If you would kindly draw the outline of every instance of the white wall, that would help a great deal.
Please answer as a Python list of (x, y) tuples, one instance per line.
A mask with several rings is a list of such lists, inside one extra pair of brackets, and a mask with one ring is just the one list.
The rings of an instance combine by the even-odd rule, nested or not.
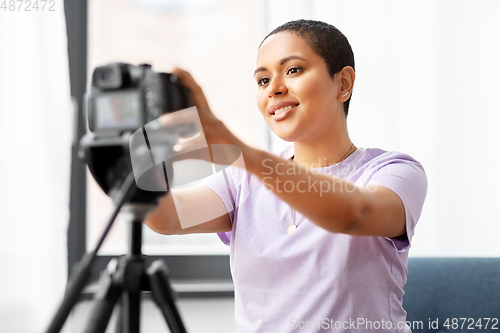
[[(65, 24), (62, 3), (57, 2), (54, 12), (34, 12), (16, 11), (20, 4), (16, 2), (15, 11), (0, 10), (0, 235), (0, 332), (18, 333), (42, 331), (62, 297), (66, 281), (67, 253), (66, 233), (69, 217), (69, 192), (71, 148), (72, 110), (70, 95)], [(27, 7), (25, 2), (21, 8)]]

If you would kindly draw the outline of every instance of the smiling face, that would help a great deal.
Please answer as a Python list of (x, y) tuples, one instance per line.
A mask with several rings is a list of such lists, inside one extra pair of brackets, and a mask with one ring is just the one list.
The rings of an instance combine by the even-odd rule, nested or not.
[(260, 111), (269, 127), (281, 138), (286, 141), (303, 142), (313, 142), (322, 136), (330, 134), (338, 128), (340, 122), (345, 122), (343, 103), (338, 99), (341, 77), (337, 74), (332, 78), (329, 74), (325, 61), (311, 49), (305, 40), (293, 33), (285, 31), (269, 36), (264, 42), (258, 52), (257, 65), (255, 76), (258, 86), (257, 103)]

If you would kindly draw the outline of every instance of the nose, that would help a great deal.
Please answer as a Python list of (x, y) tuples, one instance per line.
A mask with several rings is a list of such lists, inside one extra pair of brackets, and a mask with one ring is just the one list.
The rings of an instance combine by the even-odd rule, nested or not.
[(270, 98), (274, 96), (286, 94), (288, 90), (286, 86), (283, 81), (277, 78), (273, 79), (268, 87), (268, 95)]

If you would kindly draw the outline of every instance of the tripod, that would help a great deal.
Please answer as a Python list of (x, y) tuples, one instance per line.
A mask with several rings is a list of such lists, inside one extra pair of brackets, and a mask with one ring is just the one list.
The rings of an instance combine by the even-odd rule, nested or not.
[[(148, 205), (126, 204), (122, 211), (129, 216), (129, 252), (117, 260), (113, 259), (108, 265), (106, 270), (101, 273), (98, 284), (98, 289), (94, 295), (94, 304), (85, 333), (104, 333), (116, 304), (121, 297), (121, 306), (116, 327), (116, 333), (140, 333), (140, 304), (142, 291), (150, 291), (153, 299), (159, 308), (167, 323), (171, 333), (187, 333), (174, 300), (174, 292), (170, 284), (168, 267), (161, 259), (148, 264), (142, 254), (142, 222), (150, 207)], [(95, 250), (87, 254), (75, 268), (68, 283), (64, 299), (46, 332), (55, 333), (60, 331), (72, 308), (76, 304), (79, 295), (90, 275), (90, 269), (97, 252), (122, 206), (132, 194), (135, 189), (133, 172), (130, 172), (116, 196), (117, 201), (115, 210)]]
[(121, 307), (118, 319), (116, 332), (125, 333), (135, 333), (140, 331), (140, 300), (142, 291), (150, 291), (155, 302), (161, 311), (172, 333), (182, 333), (186, 332), (174, 300), (174, 292), (169, 282), (169, 270), (162, 260), (155, 261), (151, 264), (147, 264), (141, 252), (142, 240), (142, 222), (144, 213), (142, 207), (132, 204), (124, 207), (131, 213), (133, 219), (129, 223), (130, 228), (129, 247), (129, 252), (118, 260), (114, 260), (109, 263), (107, 270), (103, 271), (99, 280), (99, 288), (94, 297), (95, 304), (85, 333), (96, 333), (105, 332), (114, 307), (121, 295)]

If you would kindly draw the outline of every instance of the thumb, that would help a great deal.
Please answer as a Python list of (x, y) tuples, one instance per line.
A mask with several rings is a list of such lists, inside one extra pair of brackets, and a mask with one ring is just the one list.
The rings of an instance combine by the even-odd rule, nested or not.
[(181, 81), (188, 89), (191, 92), (194, 105), (198, 108), (200, 113), (207, 113), (207, 112), (211, 113), (208, 103), (204, 94), (201, 88), (194, 79), (190, 73), (182, 69), (175, 67), (171, 73), (179, 77)]

